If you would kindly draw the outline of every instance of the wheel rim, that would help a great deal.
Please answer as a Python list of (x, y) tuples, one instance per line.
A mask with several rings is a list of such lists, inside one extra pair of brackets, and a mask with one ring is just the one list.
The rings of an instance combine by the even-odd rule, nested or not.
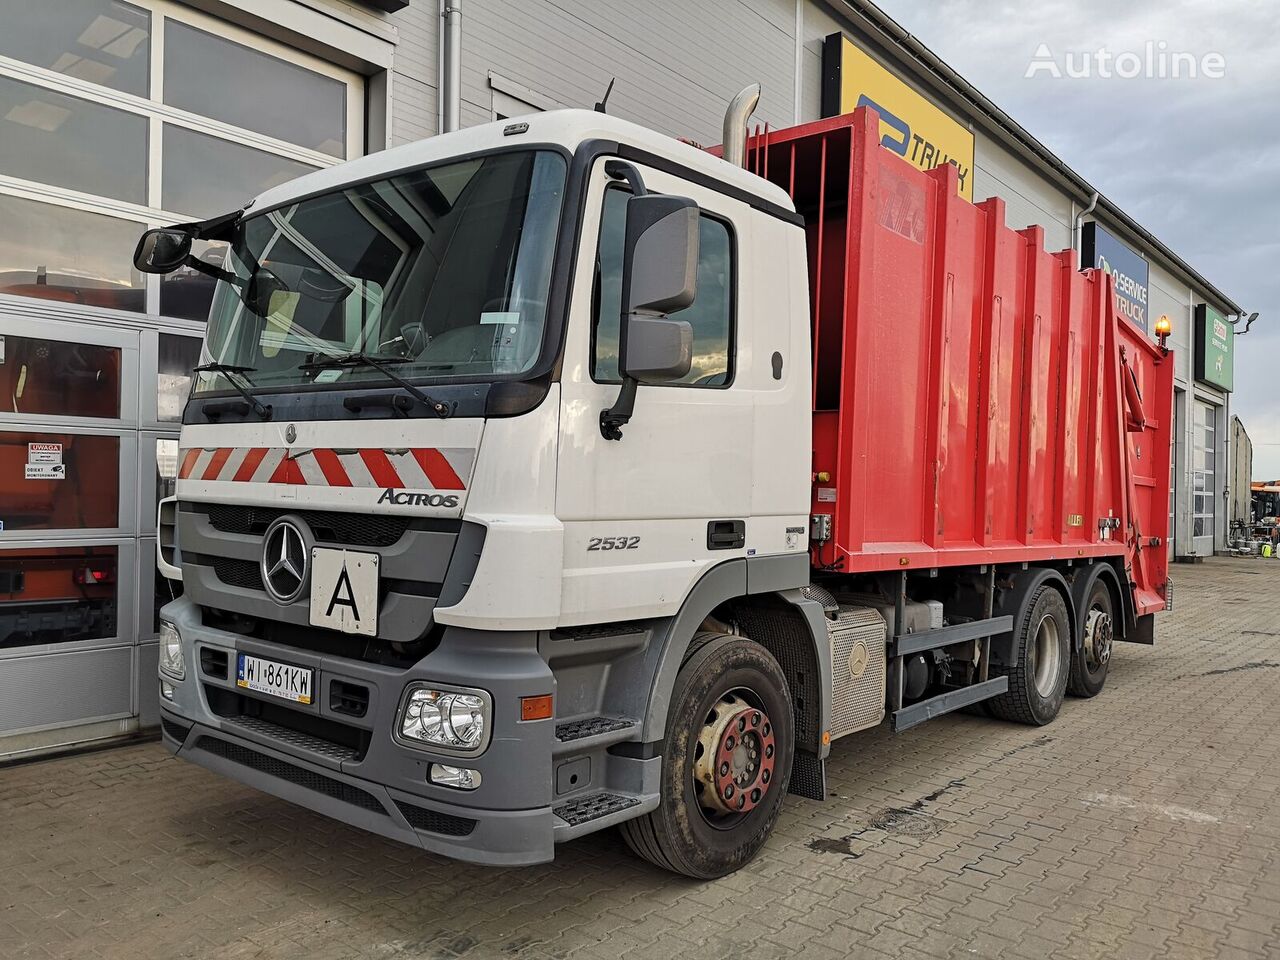
[(1095, 671), (1106, 665), (1110, 657), (1114, 632), (1114, 626), (1110, 614), (1096, 604), (1089, 612), (1086, 620), (1084, 636), (1084, 650), (1087, 665), (1091, 671)]
[(1052, 616), (1046, 615), (1040, 621), (1037, 627), (1034, 640), (1035, 663), (1034, 667), (1035, 687), (1040, 696), (1047, 698), (1053, 694), (1060, 674), (1060, 637), (1057, 624)]
[(713, 826), (726, 826), (752, 811), (764, 801), (773, 784), (776, 759), (776, 744), (773, 723), (752, 692), (735, 690), (723, 694), (710, 710), (698, 736), (694, 767), (695, 791), (702, 814)]

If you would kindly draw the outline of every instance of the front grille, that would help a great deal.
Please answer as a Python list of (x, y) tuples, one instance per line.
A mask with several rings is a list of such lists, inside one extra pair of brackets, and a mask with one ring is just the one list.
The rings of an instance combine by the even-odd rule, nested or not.
[(372, 795), (351, 785), (274, 758), (242, 746), (212, 737), (202, 736), (197, 743), (197, 748), (227, 760), (338, 800), (378, 814), (388, 815), (384, 806)]
[(189, 728), (183, 726), (165, 717), (161, 717), (161, 726), (164, 733), (181, 744), (185, 741)]
[(218, 579), (226, 585), (259, 591), (263, 591), (264, 587), (259, 563), (229, 558), (216, 558), (212, 560), (214, 572)]
[(476, 821), (430, 810), (396, 800), (397, 807), (411, 826), (418, 830), (450, 836), (462, 837), (471, 834), (476, 825)]
[(406, 517), (321, 511), (291, 511), (287, 509), (216, 504), (206, 507), (210, 525), (222, 532), (240, 534), (263, 534), (274, 520), (287, 513), (292, 513), (305, 521), (318, 542), (333, 543), (372, 547), (387, 547), (398, 543), (412, 520)]

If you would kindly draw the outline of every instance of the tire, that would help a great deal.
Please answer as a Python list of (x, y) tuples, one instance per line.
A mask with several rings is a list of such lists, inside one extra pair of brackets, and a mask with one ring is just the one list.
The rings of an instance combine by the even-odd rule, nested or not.
[(1015, 666), (1011, 667), (992, 664), (991, 674), (1008, 676), (1008, 691), (987, 701), (992, 717), (1038, 726), (1046, 725), (1057, 716), (1064, 698), (1069, 674), (1072, 643), (1067, 603), (1052, 585), (1043, 584), (1034, 592), (1017, 627), (1014, 646)]
[[(768, 650), (747, 639), (725, 635), (699, 636), (675, 680), (664, 743), (660, 804), (653, 812), (619, 825), (624, 839), (636, 854), (662, 868), (697, 879), (716, 879), (740, 869), (758, 853), (773, 829), (787, 791), (794, 751), (794, 722), (791, 698), (784, 674)], [(738, 778), (725, 788), (745, 784), (728, 801), (709, 797), (708, 791), (722, 780), (699, 780), (723, 770)], [(744, 813), (709, 809), (714, 803), (750, 805)], [(719, 756), (733, 766), (717, 766)], [(739, 741), (734, 731), (744, 733)]]
[(1081, 697), (1095, 697), (1103, 689), (1108, 671), (1113, 644), (1114, 622), (1114, 605), (1111, 592), (1100, 576), (1091, 584), (1086, 603), (1078, 613), (1082, 623), (1081, 628), (1083, 639), (1079, 649), (1073, 649), (1067, 690), (1071, 695)]

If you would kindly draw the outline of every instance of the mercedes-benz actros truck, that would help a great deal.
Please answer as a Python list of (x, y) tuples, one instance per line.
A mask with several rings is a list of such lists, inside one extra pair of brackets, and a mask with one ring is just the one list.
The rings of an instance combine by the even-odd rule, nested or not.
[[(1040, 228), (1008, 229), (1002, 201), (965, 202), (950, 164), (922, 172), (882, 146), (872, 110), (749, 137), (750, 90), (730, 107), (724, 146), (710, 152), (598, 112), (564, 110), (479, 126), (355, 159), (274, 188), (226, 216), (146, 232), (134, 258), (143, 271), (199, 270), (217, 280), (200, 366), (183, 416), (176, 498), (161, 505), (161, 567), (185, 588), (162, 612), (160, 687), (163, 742), (181, 758), (361, 828), (471, 863), (526, 864), (551, 860), (557, 843), (617, 825), (635, 853), (673, 871), (708, 879), (741, 868), (765, 843), (788, 793), (824, 799), (824, 761), (836, 740), (888, 721), (898, 731), (962, 708), (1034, 725), (1052, 722), (1067, 695), (1100, 693), (1115, 641), (1152, 642), (1154, 614), (1172, 600), (1166, 577), (1172, 359), (1116, 309), (1108, 276), (1078, 269), (1075, 252), (1047, 253)], [(208, 243), (225, 244), (225, 260), (209, 263)]]

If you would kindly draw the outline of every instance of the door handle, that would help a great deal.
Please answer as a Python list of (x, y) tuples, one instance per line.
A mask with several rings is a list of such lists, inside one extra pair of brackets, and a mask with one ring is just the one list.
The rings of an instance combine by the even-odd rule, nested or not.
[(739, 549), (745, 545), (745, 520), (716, 520), (708, 522), (707, 533), (707, 550), (713, 550)]

